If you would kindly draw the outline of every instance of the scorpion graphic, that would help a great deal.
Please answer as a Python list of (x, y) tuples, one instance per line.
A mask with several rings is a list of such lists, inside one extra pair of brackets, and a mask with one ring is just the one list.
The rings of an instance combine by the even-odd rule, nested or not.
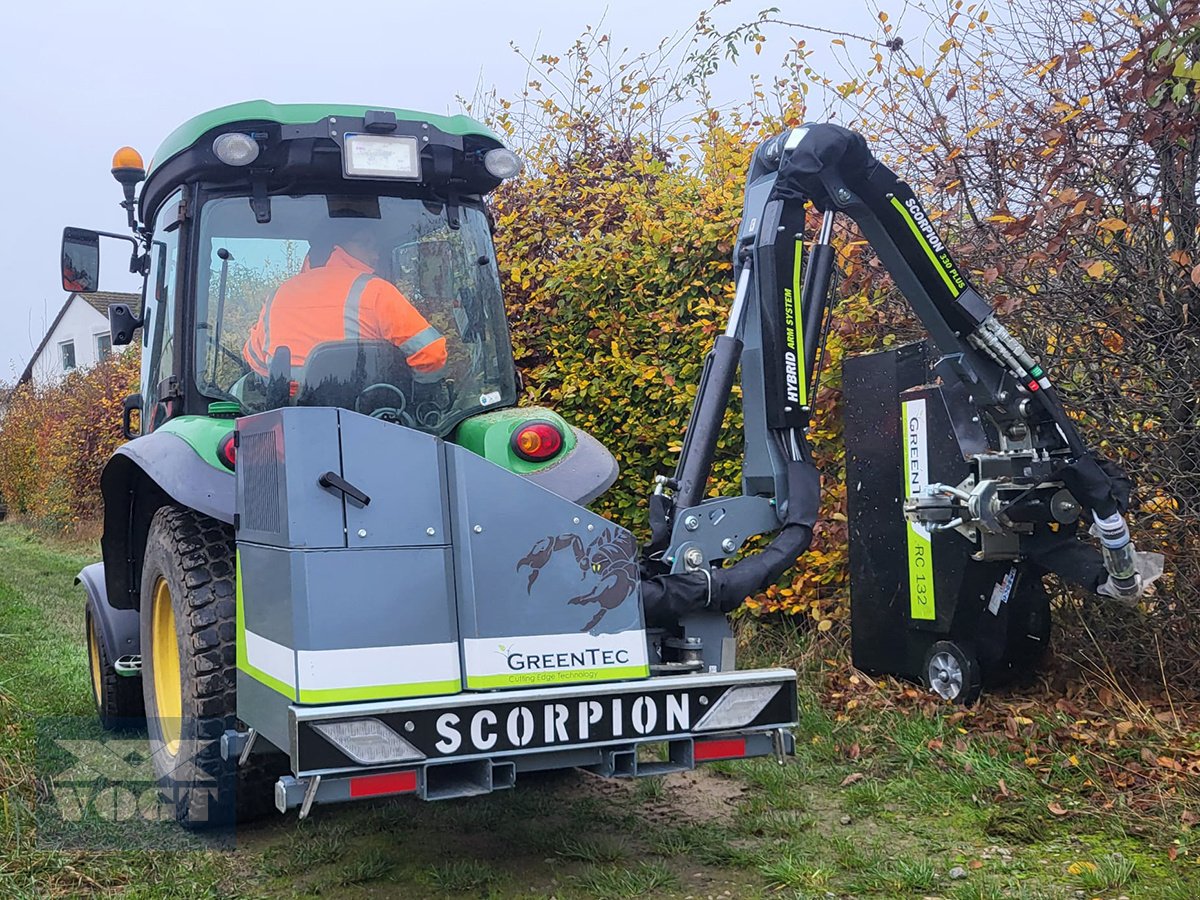
[(609, 610), (617, 608), (637, 590), (638, 570), (635, 558), (636, 548), (632, 536), (626, 531), (609, 527), (605, 529), (585, 546), (581, 537), (573, 533), (547, 537), (538, 541), (527, 555), (517, 563), (517, 572), (526, 567), (530, 569), (527, 591), (531, 591), (541, 572), (555, 554), (570, 548), (582, 573), (591, 572), (599, 576), (599, 582), (587, 593), (570, 598), (567, 603), (573, 605), (599, 604), (600, 609), (580, 631), (589, 632), (595, 628)]

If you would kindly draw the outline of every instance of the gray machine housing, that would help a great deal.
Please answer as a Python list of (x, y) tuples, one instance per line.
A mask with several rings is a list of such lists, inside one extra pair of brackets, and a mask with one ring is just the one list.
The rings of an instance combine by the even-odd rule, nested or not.
[(638, 588), (636, 544), (627, 530), (462, 448), (415, 430), (335, 408), (286, 408), (239, 419), (236, 532), (238, 552), (238, 715), (273, 743), (286, 748), (289, 705), (372, 701), (454, 694), (467, 688), (488, 690), (647, 677), (649, 657)]

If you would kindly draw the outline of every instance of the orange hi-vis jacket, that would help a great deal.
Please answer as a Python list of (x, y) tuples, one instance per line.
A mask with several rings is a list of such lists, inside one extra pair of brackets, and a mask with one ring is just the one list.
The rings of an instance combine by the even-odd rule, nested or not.
[(301, 272), (281, 284), (264, 307), (243, 348), (243, 356), (254, 371), (267, 377), (270, 359), (276, 347), (288, 346), (293, 367), (303, 365), (312, 348), (323, 342), (341, 340), (387, 340), (403, 351), (417, 381), (436, 381), (447, 361), (446, 338), (433, 328), (394, 285), (376, 275), (370, 267), (339, 247), (335, 247), (325, 265), (310, 268), (307, 261)]

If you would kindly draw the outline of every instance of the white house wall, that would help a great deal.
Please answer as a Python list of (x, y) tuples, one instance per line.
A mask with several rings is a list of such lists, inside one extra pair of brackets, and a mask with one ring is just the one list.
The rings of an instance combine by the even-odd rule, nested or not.
[[(32, 376), (33, 384), (44, 384), (59, 380), (64, 376), (60, 346), (64, 341), (74, 341), (76, 368), (87, 368), (98, 362), (96, 336), (109, 334), (108, 319), (76, 294), (33, 365)], [(126, 347), (114, 347), (115, 352), (123, 352)]]

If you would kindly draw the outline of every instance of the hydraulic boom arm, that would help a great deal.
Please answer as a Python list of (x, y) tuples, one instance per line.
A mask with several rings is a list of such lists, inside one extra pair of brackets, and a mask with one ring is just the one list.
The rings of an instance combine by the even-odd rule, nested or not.
[[(705, 605), (727, 610), (778, 577), (809, 544), (819, 496), (805, 441), (828, 311), (833, 267), (832, 229), (835, 213), (852, 217), (926, 329), (939, 358), (932, 370), (950, 405), (966, 411), (955, 431), (972, 473), (960, 484), (923, 484), (907, 498), (903, 514), (924, 534), (955, 530), (974, 543), (974, 560), (1036, 560), (1037, 565), (1110, 596), (1133, 600), (1161, 571), (1161, 557), (1136, 552), (1123, 517), (1131, 484), (1119, 469), (1087, 448), (1042, 366), (997, 319), (991, 307), (959, 269), (913, 191), (870, 152), (862, 135), (829, 123), (795, 128), (762, 143), (753, 154), (734, 259), (737, 290), (727, 329), (709, 355), (675, 476), (661, 481), (651, 507), (652, 542), (647, 549), (645, 595), (648, 615)], [(716, 443), (738, 363), (742, 373), (746, 449), (742, 497), (704, 499)], [(783, 529), (764, 553), (722, 569), (718, 560), (737, 551), (748, 536)], [(1078, 540), (1076, 522), (1087, 510), (1103, 551)], [(805, 233), (808, 202), (825, 214), (815, 240)], [(736, 528), (712, 523), (717, 508), (722, 522), (737, 513)]]

